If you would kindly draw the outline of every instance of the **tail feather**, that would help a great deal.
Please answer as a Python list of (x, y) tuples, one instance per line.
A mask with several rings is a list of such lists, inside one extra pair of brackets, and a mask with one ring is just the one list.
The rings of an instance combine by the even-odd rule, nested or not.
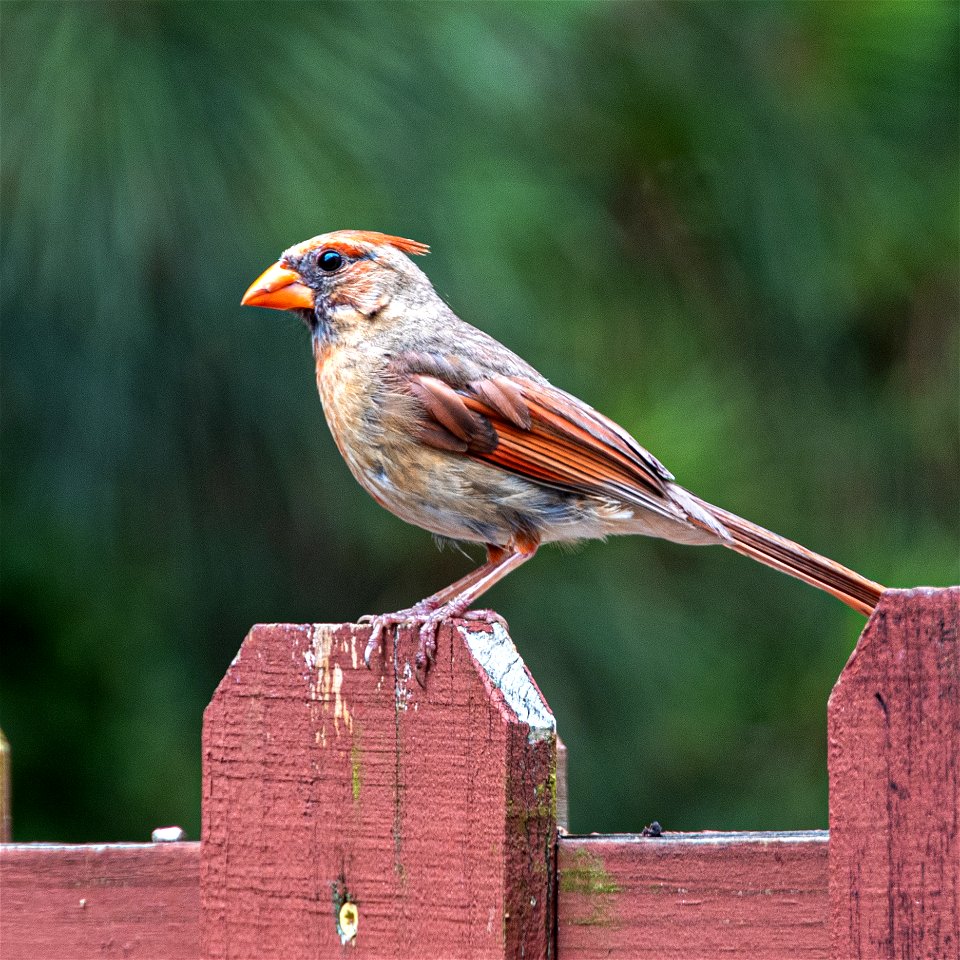
[(862, 614), (870, 616), (886, 588), (833, 561), (738, 516), (694, 497), (698, 504), (720, 522), (729, 535), (729, 539), (722, 541), (724, 545), (742, 554), (828, 592)]

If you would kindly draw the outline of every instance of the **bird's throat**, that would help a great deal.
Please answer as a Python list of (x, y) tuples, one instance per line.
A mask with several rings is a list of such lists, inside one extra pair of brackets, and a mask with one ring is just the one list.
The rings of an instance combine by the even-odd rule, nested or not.
[(304, 319), (310, 330), (313, 344), (314, 355), (327, 349), (333, 341), (333, 326), (325, 310), (318, 306), (315, 310), (307, 314)]

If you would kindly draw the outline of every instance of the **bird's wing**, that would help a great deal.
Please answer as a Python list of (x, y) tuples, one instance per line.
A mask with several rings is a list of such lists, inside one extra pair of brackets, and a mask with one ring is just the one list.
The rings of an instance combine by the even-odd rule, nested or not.
[(414, 399), (415, 416), (409, 427), (421, 442), (440, 450), (461, 454), (556, 488), (613, 498), (676, 518), (679, 509), (668, 487), (673, 477), (659, 461), (637, 443), (625, 430), (581, 401), (546, 382), (521, 376), (485, 375), (470, 377), (474, 370), (465, 369), (455, 358), (412, 354), (397, 358), (393, 373), (400, 388)]

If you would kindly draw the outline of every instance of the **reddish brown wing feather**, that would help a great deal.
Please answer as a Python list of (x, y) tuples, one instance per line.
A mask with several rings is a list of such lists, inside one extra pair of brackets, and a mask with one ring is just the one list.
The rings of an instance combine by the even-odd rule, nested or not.
[(522, 390), (534, 419), (550, 425), (560, 434), (579, 442), (583, 447), (612, 458), (640, 483), (658, 494), (664, 492), (664, 482), (674, 478), (659, 461), (643, 448), (621, 427), (571, 395), (551, 386), (523, 381)]
[(427, 416), (425, 422), (430, 427), (433, 421), (458, 440), (467, 445), (467, 450), (478, 453), (485, 453), (495, 448), (497, 444), (495, 432), (490, 422), (466, 405), (462, 396), (446, 383), (438, 378), (424, 375), (416, 375), (409, 380), (409, 389), (421, 404)]
[(470, 386), (479, 399), (515, 426), (524, 430), (530, 430), (532, 426), (531, 414), (520, 389), (506, 377), (495, 377), (489, 379), (471, 382)]
[(438, 377), (418, 373), (408, 378), (409, 391), (417, 400), (423, 414), (417, 432), (423, 443), (448, 451), (462, 453), (540, 482), (579, 492), (610, 495), (655, 509), (667, 499), (665, 483), (673, 477), (619, 426), (569, 395), (546, 384), (517, 378), (495, 377), (472, 381), (456, 388)]

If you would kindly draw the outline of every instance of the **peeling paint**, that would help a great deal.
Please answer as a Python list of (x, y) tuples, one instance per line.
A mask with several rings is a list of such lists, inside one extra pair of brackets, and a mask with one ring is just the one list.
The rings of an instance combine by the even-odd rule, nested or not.
[(500, 623), (492, 622), (491, 631), (460, 628), (475, 659), (486, 673), (493, 685), (499, 689), (519, 720), (529, 726), (528, 741), (532, 743), (556, 735), (556, 721), (551, 711), (527, 673), (522, 660), (507, 632)]
[(395, 705), (397, 710), (406, 711), (410, 703), (413, 702), (413, 691), (411, 688), (411, 682), (414, 678), (414, 672), (409, 661), (405, 661), (402, 673), (398, 674), (395, 684)]
[(406, 710), (406, 702), (409, 697), (408, 684), (412, 674), (409, 662), (405, 662), (404, 670), (401, 674), (398, 647), (398, 643), (393, 643), (393, 668), (395, 696), (394, 725), (395, 729), (394, 758), (394, 802), (392, 834), (394, 845), (394, 872), (401, 884), (405, 883), (406, 872), (402, 860), (403, 836), (402, 830), (403, 822), (403, 796), (404, 790), (401, 733), (401, 710)]
[[(339, 737), (342, 723), (347, 732), (353, 732), (353, 717), (342, 691), (344, 675), (339, 663), (334, 662), (331, 667), (334, 633), (327, 625), (317, 625), (311, 630), (310, 643), (303, 652), (304, 663), (310, 677), (308, 691), (311, 699), (321, 704), (325, 716), (331, 713), (331, 706), (335, 733)], [(324, 720), (316, 742), (326, 745), (326, 722)]]
[(333, 665), (332, 678), (332, 687), (335, 697), (334, 721), (336, 730), (339, 734), (339, 722), (342, 716), (349, 729), (352, 729), (352, 717), (342, 696), (343, 672), (338, 662)]

